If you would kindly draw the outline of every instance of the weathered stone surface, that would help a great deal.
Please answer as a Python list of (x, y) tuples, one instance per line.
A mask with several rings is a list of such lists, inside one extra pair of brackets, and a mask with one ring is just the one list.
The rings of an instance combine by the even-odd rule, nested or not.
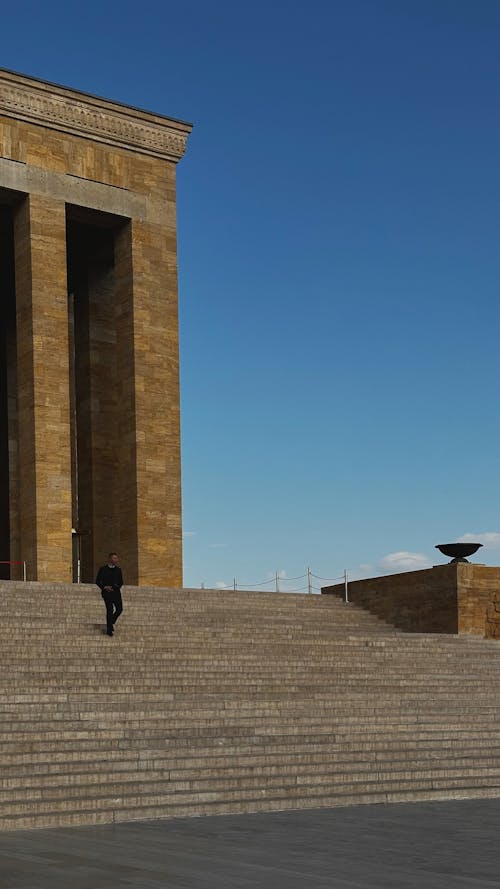
[[(500, 610), (497, 621), (495, 605), (500, 595), (500, 568), (468, 563), (445, 564), (429, 569), (349, 582), (349, 599), (355, 604), (360, 605), (383, 619), (404, 630), (414, 632), (456, 633), (483, 636), (494, 638), (500, 637)], [(322, 588), (323, 593), (344, 597), (344, 584)]]
[(65, 134), (83, 135), (99, 143), (104, 143), (173, 161), (179, 160), (183, 155), (191, 126), (183, 122), (97, 97), (61, 86), (0, 69), (0, 113), (18, 120), (23, 120), (61, 131)]
[(500, 568), (474, 564), (458, 564), (457, 571), (458, 609), (459, 632), (490, 637), (492, 634), (488, 626), (487, 613), (489, 608), (493, 605), (500, 591)]
[(71, 580), (71, 493), (68, 368), (68, 332), (65, 231), (65, 209), (62, 203), (32, 196), (23, 201), (17, 210), (15, 218), (15, 249), (17, 312), (17, 361), (19, 460), (20, 528), (23, 556), (30, 564), (32, 573), (42, 580), (58, 577)]
[[(189, 125), (0, 70), (0, 200), (14, 206), (16, 253), (17, 373), (10, 372), (9, 426), (11, 525), (11, 558), (27, 559), (32, 579), (65, 580), (72, 576), (72, 528), (76, 523), (88, 533), (81, 541), (87, 581), (109, 549), (119, 550), (128, 582), (169, 585), (182, 584), (175, 170), (191, 129)], [(98, 243), (93, 253), (68, 255), (76, 327), (69, 339), (66, 233), (79, 224), (104, 229), (111, 258), (103, 262)], [(72, 392), (72, 366), (76, 375), (76, 392)], [(72, 451), (78, 436), (78, 460)]]
[[(498, 720), (499, 644), (471, 637), (401, 633), (356, 606), (346, 607), (337, 597), (254, 592), (125, 587), (123, 611), (112, 639), (104, 634), (104, 605), (95, 586), (48, 583), (0, 582), (2, 617), (0, 624), (0, 743), (0, 835), (3, 830), (82, 825), (202, 815), (472, 797), (500, 797), (500, 728)], [(19, 601), (24, 603), (24, 620), (19, 622)], [(85, 881), (84, 873), (81, 889), (102, 884)], [(197, 887), (207, 887), (201, 871)], [(401, 887), (397, 879), (386, 885)]]

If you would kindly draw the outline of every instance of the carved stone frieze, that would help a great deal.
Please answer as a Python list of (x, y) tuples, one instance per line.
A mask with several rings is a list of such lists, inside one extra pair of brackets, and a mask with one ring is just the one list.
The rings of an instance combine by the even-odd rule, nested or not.
[(5, 115), (126, 149), (140, 152), (176, 162), (183, 156), (191, 125), (48, 83), (6, 71), (0, 69), (0, 115)]

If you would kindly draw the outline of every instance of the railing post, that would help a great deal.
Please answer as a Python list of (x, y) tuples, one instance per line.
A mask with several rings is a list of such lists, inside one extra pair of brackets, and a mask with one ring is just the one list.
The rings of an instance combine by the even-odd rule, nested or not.
[(26, 582), (27, 580), (27, 565), (26, 560), (23, 560), (23, 581)]
[(348, 572), (346, 568), (344, 571), (344, 577), (345, 597), (345, 604), (349, 604), (348, 587)]

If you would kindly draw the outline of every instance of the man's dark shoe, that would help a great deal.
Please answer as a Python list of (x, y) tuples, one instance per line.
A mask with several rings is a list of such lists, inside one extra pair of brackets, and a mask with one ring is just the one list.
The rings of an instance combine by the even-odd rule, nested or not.
[(106, 631), (108, 636), (112, 637), (113, 635), (113, 629), (109, 629)]

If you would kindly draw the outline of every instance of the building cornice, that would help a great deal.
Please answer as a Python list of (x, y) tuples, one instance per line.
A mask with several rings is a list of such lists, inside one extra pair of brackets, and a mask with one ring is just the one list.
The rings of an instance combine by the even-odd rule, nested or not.
[(23, 75), (0, 69), (0, 115), (11, 117), (109, 145), (175, 162), (181, 159), (185, 151), (188, 136), (192, 128), (191, 124), (162, 116)]

